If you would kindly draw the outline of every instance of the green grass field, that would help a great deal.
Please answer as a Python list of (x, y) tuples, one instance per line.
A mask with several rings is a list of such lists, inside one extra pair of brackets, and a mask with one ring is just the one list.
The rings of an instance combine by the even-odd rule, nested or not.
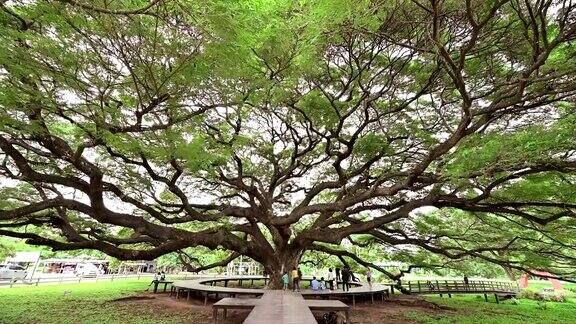
[[(198, 303), (192, 305), (166, 298), (148, 300), (144, 302), (128, 301), (117, 302), (116, 299), (137, 295), (141, 295), (149, 280), (123, 280), (123, 281), (37, 286), (0, 289), (0, 323), (155, 323), (210, 323), (210, 309)], [(450, 309), (430, 311), (408, 308), (399, 315), (407, 322), (424, 323), (576, 323), (576, 299), (573, 293), (566, 303), (548, 302), (544, 303), (523, 299), (518, 300), (516, 304), (506, 301), (497, 305), (492, 298), (489, 303), (485, 303), (482, 296), (464, 295), (454, 296), (450, 299), (427, 295), (427, 300)], [(540, 289), (548, 285), (547, 283), (536, 283), (530, 289)], [(354, 316), (352, 323), (365, 322)], [(571, 289), (576, 286), (565, 285)]]
[[(490, 302), (486, 303), (483, 296), (475, 295), (457, 295), (450, 299), (437, 296), (427, 296), (426, 300), (454, 309), (454, 311), (441, 314), (418, 312), (411, 312), (405, 317), (419, 322), (428, 323), (502, 323), (510, 324), (517, 323), (576, 323), (576, 294), (569, 289), (576, 289), (576, 284), (563, 284), (568, 301), (563, 303), (553, 302), (540, 302), (526, 299), (508, 300), (496, 305), (493, 295), (488, 297)], [(548, 281), (531, 281), (528, 290), (536, 291), (553, 286)]]
[(531, 300), (523, 299), (519, 299), (515, 304), (511, 301), (507, 301), (497, 304), (491, 298), (490, 302), (486, 303), (483, 296), (463, 295), (457, 295), (450, 299), (437, 297), (426, 297), (426, 299), (437, 304), (454, 309), (454, 311), (440, 314), (419, 312), (410, 312), (406, 314), (406, 318), (425, 323), (504, 323), (508, 324), (517, 323), (576, 323), (576, 301), (572, 299), (564, 303), (550, 302), (542, 303)]
[[(156, 323), (205, 323), (196, 315), (201, 315), (205, 318), (208, 314), (196, 314), (190, 311), (178, 312), (172, 312), (161, 307), (151, 307), (135, 303), (124, 303), (114, 302), (115, 299), (129, 296), (143, 292), (150, 280), (146, 279), (138, 281), (126, 280), (107, 282), (55, 285), (49, 285), (34, 287), (24, 287), (0, 289), (0, 323)], [(65, 291), (69, 293), (65, 297)]]

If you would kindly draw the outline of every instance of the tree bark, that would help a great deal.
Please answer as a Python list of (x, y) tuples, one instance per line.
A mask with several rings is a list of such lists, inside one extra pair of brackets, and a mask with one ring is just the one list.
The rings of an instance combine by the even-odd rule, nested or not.
[[(302, 251), (283, 251), (281, 252), (277, 252), (274, 258), (267, 259), (260, 261), (263, 263), (266, 273), (269, 277), (269, 280), (267, 288), (272, 289), (282, 289), (283, 287), (282, 277), (286, 272), (290, 277), (290, 271), (295, 268), (298, 268), (298, 264), (300, 260), (302, 255)], [(291, 277), (290, 279), (290, 285), (291, 283)]]
[(506, 266), (502, 266), (506, 273), (510, 281), (516, 281), (516, 276), (512, 268)]

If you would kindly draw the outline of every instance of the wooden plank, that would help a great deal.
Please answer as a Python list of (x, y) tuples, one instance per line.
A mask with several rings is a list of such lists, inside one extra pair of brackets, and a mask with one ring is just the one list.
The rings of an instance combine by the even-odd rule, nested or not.
[(213, 307), (218, 307), (237, 306), (241, 307), (244, 306), (255, 306), (259, 303), (261, 299), (257, 298), (224, 298), (213, 304)]
[(218, 323), (218, 311), (223, 308), (223, 314), (226, 318), (227, 310), (232, 309), (247, 309), (252, 310), (260, 301), (260, 299), (248, 298), (224, 298), (219, 301), (213, 304), (212, 308), (213, 310), (213, 322), (216, 324)]
[(309, 308), (314, 310), (320, 308), (327, 308), (343, 310), (351, 307), (347, 305), (346, 304), (339, 300), (321, 300), (315, 299), (313, 300), (305, 300), (305, 303)]
[(246, 324), (268, 324), (272, 323), (279, 324), (318, 324), (302, 296), (291, 292), (275, 290), (264, 292), (259, 304), (256, 306), (243, 323)]

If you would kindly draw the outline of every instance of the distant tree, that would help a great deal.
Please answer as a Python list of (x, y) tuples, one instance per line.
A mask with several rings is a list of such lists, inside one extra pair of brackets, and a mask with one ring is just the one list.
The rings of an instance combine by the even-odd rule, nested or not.
[(231, 252), (218, 266), (242, 254), (262, 263), (275, 286), (281, 286), (280, 275), (300, 261), (304, 251), (316, 251), (372, 267), (394, 278), (400, 276), (363, 259), (353, 246), (360, 246), (409, 261), (410, 269), (463, 258), (475, 258), (517, 270), (544, 269), (569, 279), (575, 272), (576, 147), (575, 78), (576, 5), (570, 1), (467, 0), (395, 1), (314, 0), (306, 1), (100, 1), (0, 1), (0, 191), (0, 235), (26, 239), (29, 244), (49, 246), (56, 250), (95, 249), (120, 259), (148, 259), (198, 246)]

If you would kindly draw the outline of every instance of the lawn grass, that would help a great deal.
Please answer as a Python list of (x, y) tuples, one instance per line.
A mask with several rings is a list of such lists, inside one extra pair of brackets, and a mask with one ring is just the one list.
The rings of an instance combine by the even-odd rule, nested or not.
[(124, 303), (110, 302), (115, 299), (137, 294), (142, 292), (150, 281), (148, 278), (141, 280), (125, 280), (110, 282), (88, 283), (56, 285), (47, 285), (35, 287), (24, 287), (0, 289), (0, 323), (126, 323), (200, 323), (204, 321), (194, 321), (195, 314), (189, 312), (184, 314), (171, 312), (160, 307), (156, 308), (146, 307), (142, 305), (128, 305)]
[(452, 298), (443, 298), (435, 296), (426, 296), (426, 300), (433, 302), (439, 305), (451, 308), (453, 311), (440, 313), (420, 312), (409, 312), (404, 316), (408, 319), (424, 323), (504, 323), (509, 324), (520, 323), (524, 324), (531, 323), (576, 323), (576, 299), (570, 297), (567, 302), (562, 303), (554, 302), (538, 302), (533, 300), (521, 299), (514, 301), (509, 300), (496, 304), (493, 296), (489, 296), (489, 303), (484, 302), (484, 297), (476, 295), (453, 295)]

